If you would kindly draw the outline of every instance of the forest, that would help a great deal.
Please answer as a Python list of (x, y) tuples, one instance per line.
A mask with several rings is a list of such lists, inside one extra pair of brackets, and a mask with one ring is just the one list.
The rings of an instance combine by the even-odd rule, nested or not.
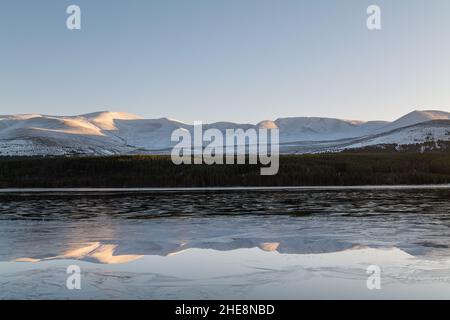
[(128, 156), (92, 157), (0, 157), (0, 188), (41, 188), (84, 187), (229, 187), (238, 186), (318, 186), (373, 185), (432, 184), (450, 184), (450, 153), (360, 153), (340, 153), (297, 155), (285, 155), (280, 157), (280, 168), (278, 174), (273, 176), (260, 176), (260, 165), (205, 165), (174, 165), (169, 156)]

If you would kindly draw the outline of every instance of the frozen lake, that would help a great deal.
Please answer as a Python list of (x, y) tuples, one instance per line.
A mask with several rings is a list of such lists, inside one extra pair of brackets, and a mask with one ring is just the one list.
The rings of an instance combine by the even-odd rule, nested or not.
[[(401, 187), (303, 188), (286, 188), (169, 190), (165, 189), (91, 190), (82, 189), (58, 190), (2, 190), (0, 196), (0, 298), (34, 298), (171, 299), (220, 298), (224, 299), (283, 298), (450, 298), (450, 190), (448, 186)], [(66, 267), (77, 264), (81, 270), (81, 290), (67, 290), (66, 285)], [(381, 290), (368, 290), (366, 268), (375, 264), (381, 268)]]

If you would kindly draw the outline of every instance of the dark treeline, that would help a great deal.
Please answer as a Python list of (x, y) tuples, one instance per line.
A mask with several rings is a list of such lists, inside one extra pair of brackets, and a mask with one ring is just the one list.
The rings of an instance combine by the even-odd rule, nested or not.
[(280, 168), (278, 174), (273, 176), (260, 176), (260, 165), (174, 165), (169, 156), (70, 157), (20, 158), (0, 158), (0, 188), (26, 188), (41, 187), (45, 188), (68, 187), (194, 187), (235, 186), (313, 186), (336, 185), (383, 185), (406, 184), (439, 184), (450, 183), (450, 152), (440, 153), (346, 153), (303, 155), (286, 155), (280, 157)]

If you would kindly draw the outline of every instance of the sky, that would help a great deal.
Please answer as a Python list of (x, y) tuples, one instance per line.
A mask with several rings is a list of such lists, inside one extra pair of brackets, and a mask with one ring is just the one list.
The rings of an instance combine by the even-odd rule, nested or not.
[[(255, 123), (261, 120), (297, 116), (317, 116), (367, 120), (393, 120), (413, 110), (434, 109), (450, 111), (450, 1), (443, 0), (149, 0), (0, 0), (0, 114), (36, 113), (56, 115), (74, 115), (104, 110), (129, 112), (148, 118), (168, 117), (187, 122), (233, 121)], [(66, 26), (66, 8), (73, 3), (81, 8), (81, 30), (68, 30)], [(366, 28), (367, 7), (373, 3), (381, 8), (381, 30), (371, 31)]]

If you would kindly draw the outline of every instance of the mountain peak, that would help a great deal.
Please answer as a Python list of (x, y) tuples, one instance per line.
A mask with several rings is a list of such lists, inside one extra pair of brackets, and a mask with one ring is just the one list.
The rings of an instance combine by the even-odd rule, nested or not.
[(412, 114), (418, 114), (431, 120), (438, 120), (447, 119), (450, 117), (450, 113), (448, 112), (437, 110), (416, 110), (411, 113)]
[(266, 120), (259, 122), (257, 125), (258, 128), (265, 129), (277, 129), (278, 127), (276, 123), (274, 121), (270, 120)]
[(111, 118), (123, 120), (128, 120), (143, 119), (140, 116), (126, 112), (116, 111), (110, 111), (104, 110), (106, 111), (101, 111), (85, 114), (79, 116), (81, 117), (88, 118), (90, 119), (103, 117), (101, 118)]
[(141, 117), (130, 113), (122, 112), (100, 111), (97, 112), (81, 115), (79, 117), (85, 118), (103, 130), (116, 130), (115, 120), (138, 120), (143, 118)]
[(415, 110), (403, 116), (381, 128), (380, 128), (379, 132), (382, 131), (388, 131), (393, 130), (404, 127), (410, 126), (424, 122), (435, 120), (450, 120), (450, 113), (448, 112), (436, 110)]

